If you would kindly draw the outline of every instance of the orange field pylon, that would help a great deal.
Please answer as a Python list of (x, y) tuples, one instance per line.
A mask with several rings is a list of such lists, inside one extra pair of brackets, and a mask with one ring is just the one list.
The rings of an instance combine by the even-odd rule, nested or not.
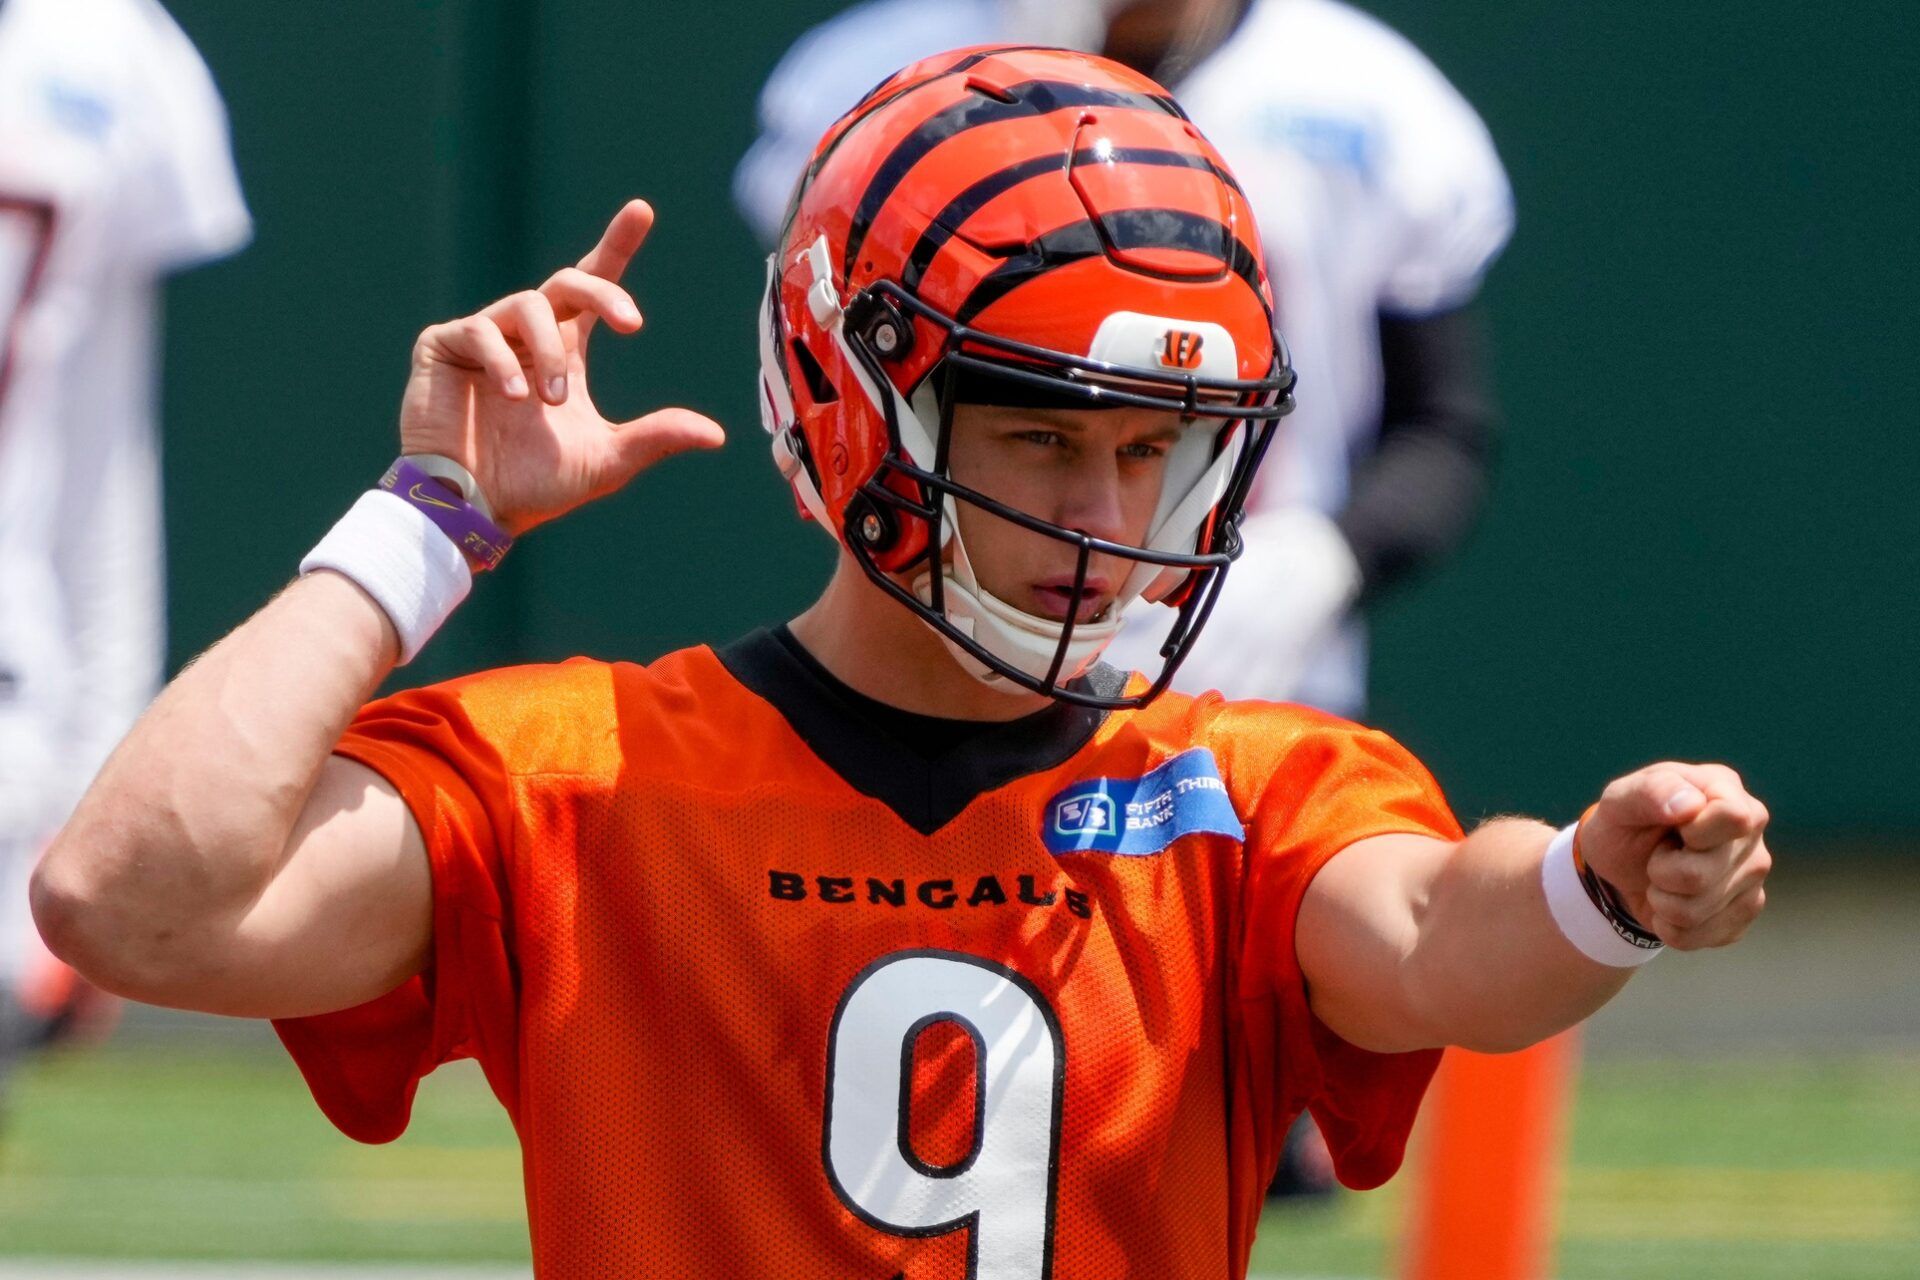
[(1448, 1049), (1423, 1108), (1401, 1270), (1402, 1280), (1547, 1280), (1552, 1262), (1553, 1231), (1567, 1114), (1580, 1045), (1576, 1029), (1514, 1054), (1488, 1055)]

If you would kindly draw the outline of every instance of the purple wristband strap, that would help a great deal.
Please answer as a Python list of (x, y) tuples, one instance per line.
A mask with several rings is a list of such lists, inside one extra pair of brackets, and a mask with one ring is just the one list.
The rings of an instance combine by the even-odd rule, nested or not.
[(429, 474), (408, 458), (397, 458), (379, 481), (379, 487), (401, 498), (425, 514), (460, 550), (475, 573), (495, 567), (511, 547), (513, 539), (461, 496), (455, 489)]

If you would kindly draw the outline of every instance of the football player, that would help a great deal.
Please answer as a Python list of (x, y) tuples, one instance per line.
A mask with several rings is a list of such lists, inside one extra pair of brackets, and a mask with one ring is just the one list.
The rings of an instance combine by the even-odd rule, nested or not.
[[(1250, 195), (1276, 296), (1277, 316), (1307, 390), (1248, 501), (1241, 525), (1244, 552), (1176, 686), (1179, 690), (1306, 703), (1351, 718), (1362, 714), (1368, 685), (1367, 607), (1455, 550), (1475, 521), (1489, 488), (1494, 413), (1488, 357), (1474, 295), (1513, 225), (1512, 193), (1486, 128), (1464, 97), (1400, 33), (1340, 0), (867, 0), (804, 33), (772, 72), (759, 99), (760, 134), (735, 171), (734, 196), (749, 224), (771, 245), (818, 134), (867, 86), (901, 63), (943, 47), (997, 42), (1054, 44), (1100, 51), (1167, 84), (1226, 157)], [(1334, 1178), (1309, 1117), (1290, 1135), (1273, 1190), (1277, 1196), (1331, 1192)], [(1106, 655), (1114, 666), (1153, 665), (1168, 635), (1169, 611), (1139, 606)]]
[[(1316, 1111), (1345, 1180), (1366, 1187), (1390, 1176), (1442, 1045), (1513, 1048), (1558, 1031), (1600, 1007), (1648, 957), (1736, 940), (1762, 907), (1766, 812), (1725, 767), (1668, 762), (1625, 775), (1566, 829), (1502, 819), (1463, 836), (1428, 772), (1389, 738), (1314, 711), (1163, 692), (1234, 558), (1244, 498), (1292, 382), (1246, 204), (1225, 164), (1157, 84), (1112, 62), (1056, 50), (974, 49), (918, 62), (880, 86), (821, 140), (771, 263), (760, 328), (762, 404), (776, 459), (805, 513), (840, 543), (838, 566), (817, 602), (787, 626), (640, 665), (587, 661), (491, 672), (361, 705), (520, 535), (722, 431), (686, 408), (609, 421), (589, 396), (587, 334), (642, 322), (620, 279), (652, 218), (634, 201), (575, 269), (420, 335), (401, 412), (401, 457), (314, 550), (294, 584), (181, 675), (131, 733), (38, 869), (34, 906), (52, 945), (109, 988), (157, 1002), (273, 1019), (327, 1115), (364, 1141), (400, 1133), (419, 1079), (447, 1059), (476, 1057), (522, 1138), (536, 1270), (545, 1277), (712, 1275), (953, 1278), (1241, 1275), (1280, 1137), (1302, 1107)], [(1131, 675), (1098, 662), (1128, 603), (1144, 597), (1176, 617), (1167, 662)]]

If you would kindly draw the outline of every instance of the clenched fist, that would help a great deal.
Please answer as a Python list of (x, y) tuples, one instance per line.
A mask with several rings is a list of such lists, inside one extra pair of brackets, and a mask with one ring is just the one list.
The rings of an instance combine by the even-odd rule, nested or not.
[(618, 211), (597, 246), (574, 267), (558, 271), (538, 288), (513, 294), (470, 316), (430, 327), (417, 339), (399, 421), (402, 452), (440, 454), (458, 461), (473, 473), (491, 505), (497, 523), (514, 536), (623, 486), (639, 472), (664, 457), (693, 448), (715, 448), (725, 441), (719, 424), (687, 408), (666, 408), (623, 423), (607, 420), (588, 394), (586, 352), (591, 330), (602, 320), (619, 333), (639, 330), (643, 316), (619, 281), (653, 224), (653, 210), (638, 199)]
[(1764, 805), (1748, 793), (1737, 773), (1723, 765), (1664, 762), (1648, 766), (1611, 783), (1582, 824), (1578, 841), (1588, 866), (1619, 890), (1633, 915), (1671, 947), (1684, 951), (1723, 946), (1738, 940), (1765, 906), (1764, 883), (1773, 861), (1763, 838), (1770, 817)]

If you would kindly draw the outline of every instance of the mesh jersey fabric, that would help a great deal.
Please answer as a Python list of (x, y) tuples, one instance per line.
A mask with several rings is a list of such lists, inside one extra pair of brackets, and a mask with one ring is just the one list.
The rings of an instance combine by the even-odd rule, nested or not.
[[(1294, 957), (1293, 922), (1307, 883), (1330, 856), (1357, 839), (1393, 831), (1457, 838), (1456, 823), (1427, 771), (1387, 737), (1306, 709), (1167, 695), (1141, 711), (1110, 714), (1065, 761), (984, 792), (929, 835), (840, 779), (769, 701), (741, 684), (710, 649), (696, 647), (644, 667), (587, 661), (493, 671), (369, 704), (336, 750), (391, 780), (421, 824), (434, 871), (434, 942), (428, 971), (383, 998), (347, 1011), (275, 1024), (327, 1116), (352, 1138), (385, 1142), (404, 1130), (418, 1079), (448, 1059), (476, 1057), (521, 1137), (535, 1270), (550, 1280), (613, 1276), (901, 1277), (905, 1280), (1241, 1276), (1281, 1139), (1295, 1113), (1311, 1106), (1349, 1186), (1375, 1186), (1393, 1173), (1438, 1052), (1378, 1056), (1345, 1043), (1312, 1017)], [(1046, 827), (1091, 780), (1130, 780), (1203, 755), (1233, 812), (1208, 831), (1189, 823), (1158, 850), (1051, 852)], [(933, 1001), (904, 1034), (862, 1039), (848, 1024), (917, 1010), (885, 1007), (878, 980), (909, 960), (937, 978), (986, 970), (991, 997), (970, 1023), (911, 985), (892, 987), (894, 1004)], [(868, 1102), (845, 1082), (898, 1080), (899, 1118), (867, 1152), (849, 1136)], [(997, 1008), (1033, 1013), (1020, 1046), (982, 1030)], [(1024, 1255), (1009, 1240), (1039, 1204), (1047, 1230)], [(979, 1212), (936, 1223), (926, 1216), (963, 1194)], [(899, 1172), (890, 1188), (861, 1180), (868, 1160)], [(1054, 1091), (1031, 1087), (1035, 1053), (1053, 1066)]]

